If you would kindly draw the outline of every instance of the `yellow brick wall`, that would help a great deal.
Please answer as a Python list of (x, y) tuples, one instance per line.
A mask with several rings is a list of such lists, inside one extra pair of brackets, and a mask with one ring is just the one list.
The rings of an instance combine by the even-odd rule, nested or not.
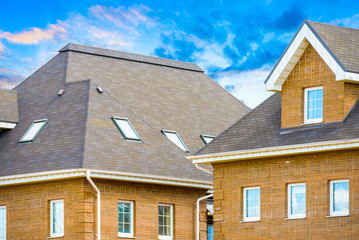
[[(0, 206), (6, 205), (7, 211), (7, 239), (12, 240), (47, 239), (50, 235), (50, 200), (64, 199), (65, 236), (57, 239), (82, 240), (96, 240), (96, 199), (95, 192), (85, 178), (76, 179), (0, 187)], [(118, 238), (118, 200), (134, 201), (135, 224), (134, 228), (136, 240), (143, 240), (158, 239), (158, 204), (172, 204), (174, 208), (174, 239), (179, 240), (195, 239), (195, 203), (198, 198), (206, 195), (206, 190), (190, 188), (126, 182), (117, 181), (93, 180), (101, 192), (101, 217), (102, 221), (101, 232), (101, 239), (129, 239), (127, 238)], [(201, 239), (206, 239), (205, 200), (201, 206), (201, 226), (202, 234)]]
[[(246, 239), (359, 239), (359, 150), (349, 150), (347, 151), (338, 151), (273, 158), (237, 161), (229, 163), (214, 164), (214, 207), (215, 211), (214, 224), (215, 240)], [(336, 217), (328, 218), (329, 212), (329, 180), (349, 179), (350, 193), (350, 217)], [(286, 220), (287, 216), (287, 185), (292, 183), (306, 183), (306, 219)], [(261, 193), (261, 222), (241, 222), (243, 218), (243, 187), (259, 186)]]
[(304, 88), (323, 86), (323, 93), (324, 99), (323, 103), (324, 107), (323, 116), (323, 123), (339, 122), (343, 120), (346, 115), (359, 97), (359, 85), (355, 84), (335, 81), (335, 75), (311, 45), (309, 45), (296, 65), (286, 80), (282, 87), (282, 108), (281, 112), (282, 116), (282, 120), (281, 124), (282, 128), (297, 127), (303, 125), (304, 121)]

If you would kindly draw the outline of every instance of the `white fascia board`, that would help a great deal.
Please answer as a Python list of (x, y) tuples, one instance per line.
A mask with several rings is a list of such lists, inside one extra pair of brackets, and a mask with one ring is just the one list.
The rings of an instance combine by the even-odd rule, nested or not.
[(333, 72), (335, 75), (337, 81), (342, 81), (346, 80), (353, 81), (359, 81), (359, 74), (355, 73), (347, 72), (342, 68), (338, 62), (328, 50), (322, 43), (315, 33), (308, 27), (307, 23), (305, 22), (293, 40), (290, 45), (273, 70), (271, 74), (266, 83), (266, 90), (280, 92), (283, 84), (309, 44), (310, 43)]
[(18, 124), (16, 123), (4, 122), (0, 122), (0, 129), (11, 129), (16, 128), (14, 127)]
[(197, 155), (186, 157), (196, 164), (207, 164), (225, 162), (262, 158), (277, 157), (281, 156), (301, 154), (321, 152), (327, 151), (342, 150), (350, 149), (359, 148), (359, 137), (354, 139), (333, 141), (315, 142), (317, 143), (300, 144), (284, 146), (263, 148), (236, 151), (219, 153), (201, 155)]
[(0, 186), (5, 186), (9, 185), (31, 183), (49, 181), (66, 179), (73, 178), (86, 177), (86, 171), (89, 170), (91, 171), (90, 177), (94, 178), (107, 179), (117, 180), (122, 181), (141, 182), (145, 183), (158, 184), (178, 186), (198, 188), (205, 189), (212, 189), (213, 187), (211, 181), (199, 181), (187, 179), (165, 177), (159, 176), (145, 175), (128, 173), (109, 171), (98, 170), (84, 169), (70, 169), (68, 170), (62, 170), (36, 173), (15, 175), (0, 177)]

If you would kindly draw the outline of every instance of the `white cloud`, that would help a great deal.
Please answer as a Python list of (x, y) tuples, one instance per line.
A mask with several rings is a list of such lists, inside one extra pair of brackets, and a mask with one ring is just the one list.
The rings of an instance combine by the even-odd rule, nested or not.
[(260, 69), (255, 70), (245, 71), (240, 72), (238, 71), (232, 71), (222, 72), (216, 75), (214, 79), (223, 87), (230, 86), (234, 86), (234, 89), (230, 90), (233, 95), (242, 101), (251, 108), (255, 108), (257, 106), (271, 95), (273, 93), (265, 91), (265, 87), (264, 82), (269, 73), (270, 72)]
[(4, 47), (5, 48), (2, 42), (0, 42), (0, 52), (4, 51)]
[(207, 45), (200, 51), (195, 52), (192, 57), (194, 58), (196, 63), (202, 68), (206, 70), (212, 67), (222, 68), (223, 69), (228, 67), (232, 64), (231, 60), (227, 58), (223, 52), (223, 48), (224, 47), (219, 44), (215, 43), (213, 44)]
[(358, 29), (359, 27), (359, 13), (357, 14), (347, 18), (342, 19), (338, 19), (332, 20), (329, 24), (337, 25), (341, 25), (347, 27), (355, 28)]
[(42, 29), (34, 27), (28, 30), (24, 30), (20, 32), (15, 33), (5, 32), (1, 32), (0, 30), (0, 38), (6, 39), (8, 42), (20, 44), (36, 44), (40, 42), (41, 41), (48, 40), (52, 40), (55, 36), (59, 36), (63, 38), (65, 38), (63, 34), (67, 31), (64, 28), (56, 24), (52, 24), (47, 27), (48, 28)]

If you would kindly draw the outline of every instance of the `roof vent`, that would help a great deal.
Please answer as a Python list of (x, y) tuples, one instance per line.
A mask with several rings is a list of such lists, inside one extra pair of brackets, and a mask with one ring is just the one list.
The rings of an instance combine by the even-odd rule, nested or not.
[(58, 92), (58, 96), (62, 96), (64, 93), (65, 92), (64, 89), (62, 89)]
[(96, 88), (99, 93), (103, 93), (103, 89), (99, 86)]

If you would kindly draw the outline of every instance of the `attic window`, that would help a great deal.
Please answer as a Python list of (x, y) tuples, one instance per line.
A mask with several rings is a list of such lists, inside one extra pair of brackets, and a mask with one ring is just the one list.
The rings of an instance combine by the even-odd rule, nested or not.
[(48, 120), (47, 119), (44, 119), (40, 120), (35, 120), (29, 128), (22, 137), (19, 142), (22, 143), (30, 142), (34, 141), (40, 132), (46, 124)]
[(305, 89), (305, 94), (304, 119), (304, 123), (307, 124), (315, 123), (319, 123), (323, 121), (323, 87), (315, 87), (313, 88), (309, 88)]
[(202, 140), (206, 145), (212, 141), (215, 137), (216, 136), (206, 135), (202, 135), (204, 134), (200, 135), (200, 136)]
[(185, 146), (183, 142), (175, 131), (163, 130), (161, 130), (162, 134), (163, 134), (172, 142), (184, 151), (188, 153), (189, 153), (189, 151), (186, 146)]
[(127, 118), (112, 117), (111, 119), (119, 130), (120, 132), (126, 140), (139, 141), (141, 141), (141, 139)]

